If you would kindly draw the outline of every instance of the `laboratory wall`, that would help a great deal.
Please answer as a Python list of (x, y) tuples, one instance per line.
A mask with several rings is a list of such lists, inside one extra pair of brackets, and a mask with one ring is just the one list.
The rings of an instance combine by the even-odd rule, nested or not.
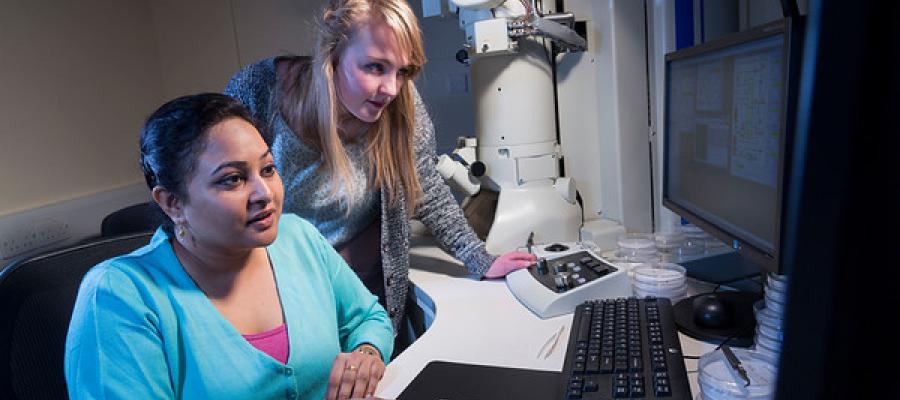
[(141, 121), (163, 98), (163, 86), (151, 2), (106, 0), (86, 1), (0, 1), (0, 89), (0, 180), (3, 184), (0, 199), (0, 215), (137, 182), (140, 177), (137, 167), (137, 133)]
[(188, 0), (76, 0), (68, 1), (34, 0), (26, 1), (0, 0), (0, 183), (0, 246), (12, 245), (37, 224), (51, 222), (67, 230), (61, 235), (70, 243), (99, 232), (99, 219), (116, 209), (147, 199), (138, 164), (138, 133), (144, 118), (165, 101), (180, 95), (206, 91), (219, 93), (236, 70), (261, 58), (283, 54), (308, 54), (314, 40), (312, 21), (324, 3), (320, 0)]

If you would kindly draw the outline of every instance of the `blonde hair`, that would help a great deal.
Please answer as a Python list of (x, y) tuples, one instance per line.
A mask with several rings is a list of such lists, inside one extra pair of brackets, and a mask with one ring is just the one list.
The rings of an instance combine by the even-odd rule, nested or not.
[(319, 21), (319, 31), (313, 58), (308, 64), (296, 61), (288, 67), (282, 82), (281, 112), (290, 128), (303, 139), (321, 152), (324, 167), (331, 173), (332, 195), (336, 195), (342, 184), (347, 194), (348, 210), (352, 199), (350, 163), (338, 131), (340, 103), (336, 95), (334, 79), (338, 59), (359, 30), (372, 21), (383, 21), (393, 32), (402, 51), (406, 53), (410, 64), (406, 80), (393, 100), (366, 132), (368, 140), (366, 151), (368, 156), (371, 188), (386, 190), (389, 204), (396, 205), (401, 189), (404, 194), (407, 212), (411, 214), (422, 191), (416, 172), (413, 142), (415, 127), (415, 111), (412, 79), (426, 62), (420, 29), (416, 17), (404, 0), (332, 0), (325, 8)]

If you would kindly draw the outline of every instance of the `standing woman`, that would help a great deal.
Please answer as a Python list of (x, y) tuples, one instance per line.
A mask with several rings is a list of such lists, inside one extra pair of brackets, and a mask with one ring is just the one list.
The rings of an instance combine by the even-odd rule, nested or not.
[(233, 78), (224, 92), (241, 100), (261, 122), (268, 140), (272, 141), (275, 161), (285, 180), (285, 211), (297, 213), (314, 224), (355, 270), (365, 284), (387, 308), (394, 327), (401, 335), (408, 290), (410, 216), (419, 218), (443, 246), (465, 265), (472, 277), (496, 278), (535, 262), (532, 254), (516, 252), (497, 257), (490, 256), (465, 219), (463, 213), (435, 168), (434, 128), (412, 81), (425, 63), (421, 34), (416, 17), (404, 0), (332, 0), (322, 12), (316, 46), (312, 57), (278, 57), (247, 66)]

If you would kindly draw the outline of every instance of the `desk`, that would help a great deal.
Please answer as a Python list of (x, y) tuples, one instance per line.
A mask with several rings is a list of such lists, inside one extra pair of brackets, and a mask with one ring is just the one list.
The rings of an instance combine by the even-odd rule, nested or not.
[[(504, 280), (474, 280), (467, 277), (461, 263), (438, 248), (429, 237), (413, 237), (410, 258), (410, 278), (417, 287), (417, 294), (425, 307), (426, 314), (433, 313), (433, 321), (425, 333), (388, 365), (376, 396), (387, 399), (397, 398), (403, 390), (430, 361), (437, 360), (558, 372), (562, 370), (572, 317), (568, 314), (542, 320), (520, 304), (508, 290)], [(714, 345), (679, 334), (684, 354), (699, 356), (713, 349)], [(562, 326), (564, 330), (556, 347), (548, 358), (538, 357), (538, 350)], [(697, 384), (697, 360), (686, 360), (692, 394), (696, 396), (699, 391)], [(710, 290), (711, 286), (689, 280), (689, 295)]]

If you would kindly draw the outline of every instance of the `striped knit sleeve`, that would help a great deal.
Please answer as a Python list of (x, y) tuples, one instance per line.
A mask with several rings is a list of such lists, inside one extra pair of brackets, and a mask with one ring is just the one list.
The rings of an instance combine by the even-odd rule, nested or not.
[(416, 167), (424, 194), (417, 204), (416, 215), (437, 239), (441, 247), (463, 263), (470, 274), (480, 279), (496, 258), (487, 253), (484, 242), (479, 239), (466, 220), (460, 207), (452, 195), (450, 189), (436, 170), (436, 144), (434, 128), (426, 107), (418, 92), (414, 90), (415, 96), (415, 141)]

